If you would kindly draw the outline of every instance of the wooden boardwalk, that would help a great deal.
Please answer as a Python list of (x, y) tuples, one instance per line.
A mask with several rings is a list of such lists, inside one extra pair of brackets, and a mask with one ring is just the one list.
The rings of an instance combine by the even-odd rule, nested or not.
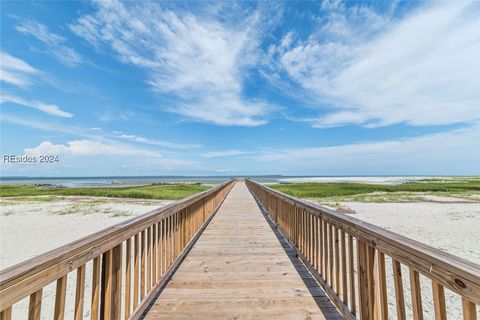
[(144, 319), (308, 319), (342, 319), (339, 315), (322, 290), (296, 257), (293, 249), (289, 248), (285, 241), (279, 241), (278, 234), (274, 232), (262, 213), (254, 199), (243, 182), (238, 182), (232, 190), (215, 216), (159, 296), (152, 304)]
[[(312, 319), (386, 320), (396, 316), (399, 320), (422, 319), (428, 310), (430, 319), (433, 311), (436, 319), (447, 319), (446, 289), (461, 300), (462, 315), (449, 315), (448, 319), (480, 320), (480, 265), (431, 247), (352, 217), (285, 194), (251, 180), (231, 180), (202, 192), (123, 222), (0, 271), (0, 320), (27, 318), (31, 320), (72, 318), (83, 319), (86, 314), (91, 320), (187, 319)], [(54, 311), (42, 307), (42, 301), (47, 295), (44, 288), (56, 282), (55, 294), (46, 301), (55, 300)], [(20, 304), (23, 299), (28, 299), (28, 314)], [(74, 284), (66, 285), (72, 273), (76, 273)], [(91, 305), (89, 312), (84, 314), (84, 307), (87, 303)], [(431, 281), (430, 290), (423, 290), (427, 281)], [(67, 292), (73, 293), (76, 299), (67, 299)], [(90, 289), (85, 279), (91, 279)], [(71, 311), (66, 312), (67, 301)]]

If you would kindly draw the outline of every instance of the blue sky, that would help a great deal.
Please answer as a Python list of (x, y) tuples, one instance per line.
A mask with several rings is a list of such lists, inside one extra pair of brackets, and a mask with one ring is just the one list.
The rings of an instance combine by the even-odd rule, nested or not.
[(302, 175), (480, 175), (480, 1), (438, 1), (434, 2), (398, 1), (332, 1), (309, 2), (187, 2), (52, 1), (44, 2), (1, 1), (1, 154), (27, 155), (56, 154), (60, 161), (55, 164), (1, 164), (2, 176), (177, 175), (242, 175), (265, 174)]

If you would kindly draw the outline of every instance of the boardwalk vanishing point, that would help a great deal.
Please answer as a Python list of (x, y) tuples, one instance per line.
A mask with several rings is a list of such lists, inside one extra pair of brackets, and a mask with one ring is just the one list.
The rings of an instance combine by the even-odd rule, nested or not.
[[(1, 271), (0, 276), (0, 320), (23, 319), (35, 320), (72, 318), (76, 320), (165, 319), (389, 319), (391, 318), (423, 320), (426, 296), (432, 300), (435, 319), (447, 319), (446, 288), (458, 297), (462, 317), (466, 320), (477, 320), (480, 300), (480, 266), (473, 263), (357, 219), (287, 195), (247, 179), (229, 181), (203, 192), (116, 225)], [(53, 297), (55, 305), (52, 315), (42, 312), (44, 288), (53, 283), (56, 288)], [(74, 274), (75, 301), (67, 300), (67, 282)], [(16, 308), (23, 299), (28, 299), (28, 314), (21, 315)], [(428, 295), (420, 279), (430, 282)], [(387, 292), (388, 281), (393, 282), (394, 292)], [(68, 303), (72, 304), (72, 315), (66, 314)]]
[(341, 319), (340, 315), (310, 274), (305, 269), (299, 274), (294, 265), (303, 263), (295, 256), (295, 251), (280, 242), (244, 183), (235, 185), (214, 217), (146, 315), (146, 319)]

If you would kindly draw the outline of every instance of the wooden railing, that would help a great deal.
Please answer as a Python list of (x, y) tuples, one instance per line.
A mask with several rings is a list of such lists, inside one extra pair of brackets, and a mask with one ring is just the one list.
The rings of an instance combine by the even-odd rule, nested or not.
[[(397, 319), (423, 319), (425, 302), (421, 298), (428, 296), (422, 290), (421, 282), (428, 280), (431, 284), (429, 297), (433, 300), (434, 319), (446, 319), (448, 304), (445, 298), (446, 290), (451, 294), (459, 296), (458, 307), (465, 320), (477, 320), (477, 306), (480, 302), (480, 265), (465, 260), (360, 220), (290, 196), (247, 179), (247, 186), (297, 252), (311, 272), (346, 319), (389, 319), (389, 309), (395, 313)], [(410, 291), (404, 289), (402, 269), (408, 270), (410, 281)], [(392, 294), (387, 294), (387, 280), (394, 289)], [(407, 311), (404, 304), (411, 301), (411, 307)], [(392, 269), (388, 270), (386, 260), (390, 262)], [(454, 316), (453, 320), (462, 319), (460, 315)], [(462, 232), (460, 229), (451, 232)]]
[[(89, 303), (89, 319), (138, 319), (161, 288), (180, 261), (211, 218), (235, 183), (235, 179), (214, 188), (113, 226), (84, 238), (11, 267), (0, 272), (0, 320), (6, 320), (24, 318), (19, 315), (12, 315), (12, 306), (28, 296), (28, 320), (39, 320), (41, 315), (43, 288), (56, 281), (55, 300), (53, 314), (45, 316), (42, 311), (42, 318), (59, 320), (64, 319), (68, 276), (72, 272), (76, 273), (73, 315), (75, 320), (85, 319), (84, 304)], [(85, 277), (91, 282), (91, 300), (86, 302)], [(92, 273), (86, 274), (87, 262)]]

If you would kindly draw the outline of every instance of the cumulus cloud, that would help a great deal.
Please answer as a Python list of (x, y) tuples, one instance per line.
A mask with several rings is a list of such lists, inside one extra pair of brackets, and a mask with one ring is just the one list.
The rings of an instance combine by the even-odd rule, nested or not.
[(2, 94), (0, 97), (0, 104), (11, 103), (39, 110), (45, 113), (56, 116), (60, 117), (69, 118), (73, 117), (73, 114), (62, 110), (56, 105), (51, 104), (47, 104), (39, 101), (33, 100), (27, 100), (20, 97), (15, 96), (6, 94)]
[(183, 115), (196, 120), (223, 125), (238, 125), (253, 126), (265, 123), (265, 116), (270, 108), (265, 102), (246, 99), (243, 94), (243, 81), (246, 70), (253, 65), (256, 58), (255, 50), (258, 45), (258, 24), (259, 16), (253, 13), (238, 25), (228, 24), (212, 17), (200, 17), (187, 12), (176, 12), (163, 8), (159, 3), (124, 3), (117, 1), (101, 1), (95, 3), (96, 12), (80, 17), (71, 27), (73, 32), (99, 50), (110, 48), (121, 62), (134, 65), (144, 69), (148, 77), (147, 82), (154, 90), (173, 97), (175, 102), (165, 107), (166, 110)]
[(312, 34), (307, 40), (298, 40), (287, 47), (280, 45), (275, 50), (278, 67), (315, 98), (317, 106), (325, 108), (322, 116), (311, 120), (315, 126), (325, 127), (355, 124), (366, 126), (384, 126), (399, 123), (405, 123), (416, 126), (467, 123), (480, 119), (480, 58), (480, 7), (477, 2), (441, 2), (425, 5), (397, 20), (376, 13), (366, 7), (355, 6), (348, 8), (337, 1), (325, 1), (329, 17), (338, 17), (323, 22), (316, 34)]
[(144, 156), (162, 156), (155, 152), (140, 149), (122, 144), (114, 144), (91, 140), (83, 139), (81, 140), (74, 140), (64, 144), (54, 144), (49, 141), (43, 141), (38, 146), (31, 148), (24, 148), (25, 153), (29, 155), (52, 154), (67, 154), (79, 156), (104, 155), (121, 155)]
[(25, 87), (31, 83), (31, 77), (39, 72), (38, 70), (34, 68), (24, 61), (5, 52), (0, 51), (0, 81), (2, 81), (16, 86)]
[(33, 21), (22, 21), (15, 27), (17, 31), (34, 37), (45, 44), (48, 53), (65, 65), (71, 66), (75, 66), (83, 62), (81, 55), (72, 48), (66, 45), (65, 46), (66, 39), (58, 34), (53, 33), (48, 30), (48, 27), (43, 24)]

